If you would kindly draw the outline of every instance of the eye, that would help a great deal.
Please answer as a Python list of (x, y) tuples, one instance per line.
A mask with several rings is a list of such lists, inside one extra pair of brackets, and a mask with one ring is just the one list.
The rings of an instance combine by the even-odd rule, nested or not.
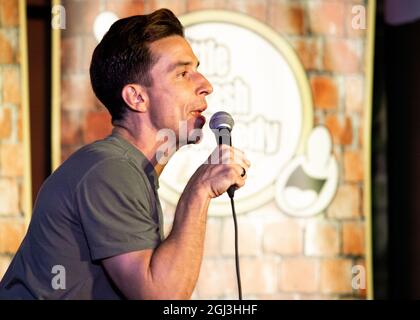
[(189, 76), (189, 70), (185, 68), (182, 69), (177, 72), (176, 77), (181, 79), (185, 78)]
[(183, 78), (187, 75), (187, 71), (184, 71), (180, 73), (179, 72), (178, 77), (182, 77)]

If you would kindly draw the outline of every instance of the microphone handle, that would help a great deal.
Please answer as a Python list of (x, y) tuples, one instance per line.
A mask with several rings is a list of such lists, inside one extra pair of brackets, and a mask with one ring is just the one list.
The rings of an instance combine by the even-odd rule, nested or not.
[[(226, 144), (230, 146), (232, 146), (232, 140), (231, 136), (230, 131), (221, 129), (223, 130), (219, 130), (218, 140), (218, 144), (220, 145), (222, 144)], [(234, 194), (236, 189), (235, 185), (233, 185), (228, 188), (227, 192), (230, 198), (232, 199), (234, 198)]]

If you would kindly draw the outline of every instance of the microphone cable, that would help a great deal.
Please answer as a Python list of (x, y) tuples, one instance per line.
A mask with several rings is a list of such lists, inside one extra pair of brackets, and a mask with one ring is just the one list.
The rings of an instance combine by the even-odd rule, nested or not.
[[(231, 131), (234, 125), (234, 121), (232, 117), (229, 113), (223, 111), (219, 111), (214, 114), (211, 118), (209, 123), (210, 129), (214, 130), (214, 131), (218, 145), (226, 144), (227, 145), (232, 146), (232, 142)], [(234, 200), (235, 186), (233, 185), (228, 188), (227, 192), (229, 196), (231, 202), (232, 212), (234, 223), (235, 249), (235, 259), (237, 280), (239, 300), (242, 300), (242, 293), (240, 273), (239, 259), (238, 244), (238, 230), (235, 207)]]
[(241, 285), (240, 268), (239, 263), (238, 242), (238, 230), (236, 214), (234, 200), (234, 194), (230, 192), (228, 192), (230, 199), (232, 209), (232, 213), (234, 222), (234, 226), (235, 246), (235, 258), (236, 270), (237, 282), (238, 288), (239, 300), (242, 300), (242, 289)]

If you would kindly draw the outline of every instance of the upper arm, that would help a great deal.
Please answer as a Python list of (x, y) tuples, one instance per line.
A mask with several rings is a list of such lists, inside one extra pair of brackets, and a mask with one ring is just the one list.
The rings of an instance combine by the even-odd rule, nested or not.
[(161, 243), (159, 220), (158, 214), (153, 209), (148, 196), (147, 182), (143, 180), (142, 176), (125, 161), (120, 159), (110, 159), (99, 164), (84, 177), (78, 185), (75, 195), (75, 203), (86, 238), (92, 260), (100, 260), (110, 257), (118, 256), (126, 253), (156, 248)]
[(147, 299), (151, 297), (150, 286), (152, 280), (150, 268), (150, 264), (153, 252), (153, 249), (147, 249), (143, 250), (135, 251), (118, 255), (108, 258), (102, 260), (102, 263), (106, 271), (116, 285), (126, 298), (131, 299)]

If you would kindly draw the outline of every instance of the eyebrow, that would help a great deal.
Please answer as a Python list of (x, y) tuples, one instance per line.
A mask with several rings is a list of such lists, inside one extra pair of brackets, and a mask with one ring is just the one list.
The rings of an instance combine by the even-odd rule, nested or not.
[[(170, 72), (179, 67), (185, 66), (189, 66), (193, 65), (193, 62), (189, 61), (180, 61), (169, 65), (168, 70), (168, 72)], [(196, 68), (198, 68), (200, 64), (200, 61), (197, 61)]]

